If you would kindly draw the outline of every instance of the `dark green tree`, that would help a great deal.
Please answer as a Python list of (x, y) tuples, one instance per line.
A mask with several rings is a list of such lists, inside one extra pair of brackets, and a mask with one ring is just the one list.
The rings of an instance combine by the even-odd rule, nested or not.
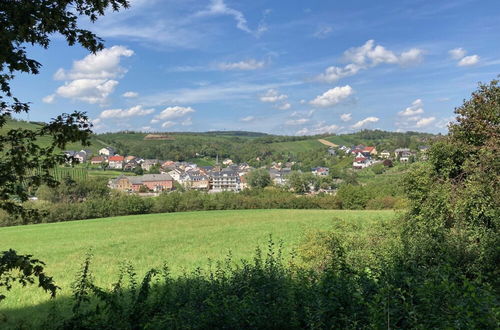
[(264, 188), (270, 185), (271, 185), (271, 180), (269, 172), (265, 169), (258, 169), (251, 171), (247, 176), (247, 180), (250, 187), (255, 188)]
[[(38, 74), (42, 64), (27, 55), (27, 46), (40, 46), (47, 49), (50, 44), (50, 37), (56, 34), (62, 35), (70, 46), (78, 44), (93, 53), (103, 49), (104, 45), (101, 39), (91, 32), (78, 26), (79, 17), (85, 17), (94, 22), (109, 8), (115, 11), (129, 6), (127, 0), (47, 0), (43, 1), (23, 0), (1, 0), (0, 5), (0, 128), (2, 128), (13, 115), (30, 111), (29, 103), (18, 99), (11, 88), (11, 82), (18, 73)], [(33, 191), (42, 184), (56, 186), (58, 181), (50, 174), (51, 169), (66, 162), (66, 157), (58, 151), (64, 149), (68, 142), (79, 142), (83, 145), (88, 145), (91, 127), (85, 112), (76, 111), (70, 114), (63, 113), (35, 130), (21, 129), (10, 129), (0, 136), (0, 209), (26, 217), (37, 212), (25, 209), (21, 203), (29, 198), (28, 187)], [(50, 277), (46, 276), (40, 261), (27, 256), (17, 255), (15, 251), (9, 250), (0, 255), (0, 285), (8, 289), (15, 280), (23, 285), (34, 282), (34, 277), (38, 278), (39, 286), (48, 291), (54, 296), (57, 288)], [(51, 144), (42, 148), (37, 142), (41, 136), (51, 138)], [(0, 300), (6, 296), (0, 294)]]

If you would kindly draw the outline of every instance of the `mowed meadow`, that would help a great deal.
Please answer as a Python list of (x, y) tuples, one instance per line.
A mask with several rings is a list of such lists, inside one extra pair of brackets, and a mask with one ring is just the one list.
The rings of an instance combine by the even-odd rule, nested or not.
[[(103, 286), (107, 286), (116, 281), (120, 266), (127, 262), (133, 265), (140, 278), (148, 269), (168, 264), (174, 276), (191, 271), (198, 267), (206, 268), (209, 263), (209, 259), (215, 262), (224, 260), (230, 251), (233, 262), (252, 258), (258, 245), (265, 251), (270, 235), (275, 242), (284, 241), (284, 255), (288, 257), (308, 232), (316, 230), (335, 230), (350, 231), (357, 235), (362, 235), (374, 224), (388, 221), (397, 215), (392, 211), (308, 210), (236, 210), (234, 211), (207, 211), (127, 216), (90, 220), (0, 228), (0, 250), (13, 249), (22, 254), (31, 254), (45, 262), (47, 271), (61, 288), (58, 297), (67, 297), (71, 295), (71, 284), (74, 280), (86, 253), (91, 250), (93, 255), (92, 270), (96, 283)], [(16, 287), (8, 293), (0, 308), (5, 315), (15, 318), (27, 316), (25, 310), (49, 300), (49, 295), (35, 286), (31, 286), (23, 289)]]

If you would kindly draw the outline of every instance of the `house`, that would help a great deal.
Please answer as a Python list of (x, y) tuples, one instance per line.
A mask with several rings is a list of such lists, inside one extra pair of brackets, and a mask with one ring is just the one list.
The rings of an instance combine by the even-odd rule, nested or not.
[(419, 146), (419, 159), (424, 161), (428, 160), (428, 153), (429, 147), (427, 146)]
[(102, 163), (106, 161), (105, 157), (101, 156), (95, 156), (91, 158), (90, 163), (94, 165), (97, 165)]
[(128, 155), (130, 156), (126, 156), (124, 159), (124, 162), (127, 163), (131, 161), (136, 159), (136, 157), (131, 155)]
[(77, 152), (73, 157), (78, 160), (79, 163), (83, 163), (87, 161), (87, 154), (85, 152), (79, 151), (81, 152)]
[(328, 176), (329, 174), (329, 168), (325, 167), (319, 167), (315, 168), (312, 168), (312, 173), (317, 176)]
[(202, 190), (208, 190), (210, 186), (210, 180), (208, 176), (198, 171), (192, 171), (185, 173), (182, 179), (183, 185), (185, 187), (189, 189)]
[(181, 181), (181, 177), (184, 173), (184, 171), (183, 171), (178, 168), (175, 168), (167, 172), (175, 181)]
[(123, 165), (123, 170), (126, 171), (133, 171), (136, 167), (140, 166), (136, 160), (135, 159), (131, 159), (133, 160), (130, 160)]
[(400, 162), (404, 163), (408, 163), (415, 155), (416, 154), (410, 151), (406, 151), (401, 153), (399, 158)]
[(173, 180), (171, 176), (167, 174), (145, 174), (145, 175), (137, 177), (138, 180), (141, 180), (142, 185), (146, 186), (149, 190), (158, 191), (171, 190), (173, 187)]
[(391, 157), (389, 156), (391, 156), (389, 151), (385, 150), (384, 150), (380, 153), (380, 157), (384, 159), (387, 159)]
[(156, 166), (160, 164), (161, 162), (157, 159), (146, 159), (141, 165), (142, 169), (146, 171), (148, 171), (154, 166)]
[(112, 156), (116, 153), (114, 148), (110, 147), (104, 147), (99, 150), (99, 155)]
[(364, 148), (362, 152), (367, 155), (372, 156), (372, 157), (377, 155), (377, 152), (376, 147), (370, 146), (368, 146)]
[(366, 157), (356, 157), (353, 163), (353, 168), (356, 169), (362, 169), (370, 166), (372, 163), (370, 159)]
[(145, 187), (146, 189), (155, 191), (155, 192), (167, 190), (171, 190), (173, 186), (173, 179), (167, 174), (147, 174), (142, 176), (130, 176), (120, 175), (117, 179), (110, 180), (108, 184), (110, 188), (120, 190), (122, 191), (137, 192), (142, 188), (140, 187)]
[(220, 171), (213, 171), (209, 173), (210, 181), (210, 187), (214, 192), (223, 191), (240, 191), (240, 176), (234, 170), (225, 168)]
[(410, 149), (408, 148), (398, 148), (397, 150), (396, 148), (394, 152), (395, 158), (401, 157), (403, 153), (409, 153), (410, 151)]
[(233, 163), (234, 162), (230, 159), (226, 159), (223, 161), (223, 165), (232, 165)]
[(119, 155), (116, 155), (108, 157), (108, 167), (112, 169), (119, 169), (119, 170), (123, 169), (124, 159), (124, 157)]
[(333, 156), (337, 155), (336, 154), (336, 150), (334, 148), (330, 147), (329, 149), (328, 147), (328, 153)]
[(287, 176), (292, 172), (291, 168), (283, 168), (279, 169), (270, 169), (269, 172), (271, 179), (275, 185), (283, 185), (287, 183)]

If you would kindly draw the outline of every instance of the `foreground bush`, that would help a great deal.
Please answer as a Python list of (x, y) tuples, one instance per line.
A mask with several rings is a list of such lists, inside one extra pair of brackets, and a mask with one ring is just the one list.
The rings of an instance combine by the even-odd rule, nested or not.
[(295, 262), (285, 263), (281, 255), (281, 248), (276, 248), (271, 240), (265, 257), (258, 248), (253, 260), (236, 264), (230, 259), (212, 265), (207, 271), (197, 270), (177, 278), (171, 276), (167, 267), (151, 269), (140, 281), (131, 266), (125, 265), (117, 276), (117, 281), (107, 289), (99, 287), (92, 281), (90, 256), (87, 258), (74, 285), (72, 314), (67, 316), (54, 312), (48, 318), (43, 328), (54, 329), (188, 329), (241, 328), (265, 329), (388, 328), (473, 328), (492, 329), (496, 326), (495, 311), (495, 297), (491, 288), (479, 281), (470, 281), (454, 274), (453, 270), (444, 268), (420, 274), (408, 273), (391, 263), (385, 272), (357, 270), (347, 259), (342, 239), (330, 236), (327, 250), (331, 257), (324, 264), (321, 271), (298, 267)]

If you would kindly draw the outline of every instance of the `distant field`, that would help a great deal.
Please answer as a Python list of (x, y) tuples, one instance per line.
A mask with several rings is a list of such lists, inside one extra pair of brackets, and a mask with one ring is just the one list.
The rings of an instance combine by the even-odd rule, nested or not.
[[(395, 213), (391, 211), (301, 210), (242, 210), (237, 211), (212, 211), (141, 215), (69, 222), (0, 228), (0, 251), (12, 248), (23, 254), (31, 254), (47, 263), (46, 270), (62, 288), (61, 297), (72, 294), (69, 288), (87, 250), (93, 249), (94, 257), (93, 268), (96, 280), (100, 284), (109, 284), (115, 281), (120, 263), (127, 260), (133, 264), (141, 276), (150, 268), (160, 266), (165, 262), (170, 266), (174, 274), (180, 274), (184, 269), (191, 270), (195, 267), (207, 265), (207, 259), (218, 260), (224, 259), (230, 249), (236, 261), (242, 258), (251, 258), (257, 245), (264, 247), (271, 233), (275, 241), (281, 240), (285, 241), (285, 253), (289, 253), (308, 230), (332, 228), (336, 222), (343, 220), (349, 222), (362, 236), (363, 228), (367, 228), (375, 222), (386, 221), (394, 217)], [(7, 298), (0, 306), (7, 315), (22, 317), (28, 312), (22, 309), (47, 301), (48, 295), (35, 287), (23, 289), (16, 288), (7, 294)]]

